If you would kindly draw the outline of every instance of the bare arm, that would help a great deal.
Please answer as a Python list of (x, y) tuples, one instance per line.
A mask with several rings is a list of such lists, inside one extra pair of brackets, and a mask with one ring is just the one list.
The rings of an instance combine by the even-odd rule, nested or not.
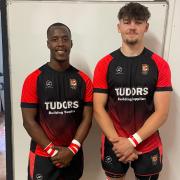
[(90, 106), (85, 106), (83, 112), (83, 118), (81, 123), (75, 135), (74, 139), (78, 140), (81, 143), (81, 145), (87, 136), (89, 131), (92, 124), (92, 107)]
[(137, 132), (140, 137), (144, 140), (150, 136), (160, 128), (165, 121), (166, 121), (169, 109), (170, 104), (171, 92), (167, 91), (169, 92), (155, 92), (154, 96), (155, 112), (148, 118), (144, 124)]
[[(114, 144), (114, 142), (111, 141), (115, 139), (115, 142), (121, 142), (122, 142), (123, 146), (119, 145), (119, 143), (118, 144), (116, 147), (119, 149), (119, 146), (124, 148), (124, 141), (127, 141), (127, 145), (125, 150), (125, 152), (123, 148), (120, 154), (119, 151), (119, 150), (115, 149), (115, 153), (118, 158), (119, 159), (125, 163), (130, 160), (131, 161), (132, 161), (138, 158), (138, 157), (137, 153), (132, 145), (127, 138), (121, 137), (119, 137), (115, 129), (112, 121), (110, 117), (107, 112), (106, 113), (105, 106), (107, 101), (108, 95), (103, 93), (94, 93), (93, 104), (94, 102), (94, 116), (97, 122), (105, 135), (108, 139), (110, 141)], [(121, 160), (120, 158), (124, 152), (125, 153), (127, 154)], [(130, 151), (126, 151), (127, 147), (128, 145), (128, 150), (130, 147)], [(128, 159), (126, 158), (130, 155), (133, 155)]]
[[(144, 124), (137, 132), (143, 141), (144, 140), (153, 134), (153, 133), (157, 131), (160, 126), (166, 121), (169, 109), (171, 92), (156, 92), (154, 95), (155, 112), (148, 118)], [(114, 139), (114, 145), (113, 149), (117, 155), (119, 153), (120, 161), (124, 160), (128, 157), (129, 153), (127, 153), (132, 151), (132, 147), (130, 145), (129, 141), (124, 139), (125, 140), (118, 141), (118, 139)], [(117, 140), (117, 144), (116, 142)]]
[[(79, 127), (78, 128), (74, 138), (75, 139), (82, 144), (85, 139), (86, 138), (91, 126), (92, 122), (92, 107), (88, 106), (84, 106), (83, 115), (82, 121)], [(70, 148), (64, 147), (56, 147), (59, 151), (59, 153), (55, 156), (51, 158), (53, 162), (55, 165), (59, 163), (63, 164), (63, 166), (67, 166), (71, 161), (74, 155), (69, 149)]]
[(37, 109), (35, 108), (22, 108), (23, 124), (24, 127), (32, 139), (38, 144), (42, 146), (42, 148), (45, 148), (50, 142), (50, 141), (42, 129), (36, 121)]
[(118, 137), (118, 135), (115, 129), (112, 121), (105, 109), (105, 108), (107, 101), (108, 95), (104, 93), (94, 93), (93, 100), (94, 105), (93, 106), (94, 116), (97, 122), (105, 135), (108, 139), (112, 139)]

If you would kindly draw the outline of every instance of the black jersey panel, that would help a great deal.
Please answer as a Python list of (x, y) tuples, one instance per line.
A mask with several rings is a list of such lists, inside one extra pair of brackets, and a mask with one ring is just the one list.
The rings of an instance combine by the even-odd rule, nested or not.
[(71, 66), (64, 72), (58, 72), (52, 69), (46, 64), (46, 65), (40, 68), (42, 72), (42, 74), (38, 79), (38, 94), (40, 94), (41, 101), (48, 101), (52, 99), (56, 99), (56, 101), (61, 100), (61, 101), (69, 99), (70, 100), (79, 99), (83, 100), (83, 92), (85, 89), (85, 84), (83, 80), (78, 74), (78, 70)]
[[(80, 76), (79, 71), (75, 68), (71, 66), (64, 72), (58, 72), (53, 70), (47, 64), (39, 68), (42, 72), (38, 79), (37, 93), (39, 98), (40, 107), (39, 112), (39, 120), (42, 127), (48, 137), (54, 144), (68, 146), (74, 137), (77, 130), (82, 120), (82, 116), (84, 104), (84, 97), (86, 93), (86, 83), (82, 77)], [(92, 93), (92, 88), (91, 91)]]
[[(68, 146), (71, 142), (74, 137), (77, 130), (82, 120), (84, 105), (92, 105), (92, 84), (88, 76), (78, 70), (72, 66), (62, 72), (55, 71), (47, 64), (45, 64), (36, 71), (30, 75), (28, 77), (25, 81), (23, 88), (21, 103), (21, 106), (27, 108), (37, 108), (38, 112), (37, 117), (37, 121), (40, 125), (45, 133), (52, 142), (56, 145)], [(45, 152), (38, 146), (35, 147), (40, 151)]]
[(110, 55), (114, 58), (110, 63), (108, 69), (108, 77), (107, 75), (109, 91), (108, 108), (109, 113), (113, 116), (114, 122), (118, 129), (122, 127), (123, 135), (127, 134), (132, 134), (136, 132), (144, 123), (147, 118), (154, 112), (153, 95), (155, 90), (158, 77), (158, 70), (155, 62), (151, 60), (152, 53), (145, 49), (143, 51), (139, 56), (135, 57), (128, 58), (123, 55), (119, 49), (115, 51)]
[[(98, 75), (97, 77), (95, 72), (94, 80), (95, 83), (94, 92), (104, 92), (105, 89), (108, 93), (108, 97), (106, 109), (112, 120), (115, 128), (120, 136), (128, 137), (138, 131), (155, 110), (154, 103), (154, 99), (153, 99), (155, 91), (160, 91), (171, 90), (170, 74), (170, 70), (168, 64), (161, 58), (156, 55), (148, 49), (144, 48), (141, 54), (137, 56), (131, 57), (124, 56), (120, 49), (118, 49), (105, 57), (111, 57), (107, 64), (107, 58), (100, 60), (96, 67), (95, 71)], [(150, 150), (154, 148), (159, 144), (161, 144), (160, 139), (158, 133), (154, 133), (151, 137), (141, 143), (140, 150), (145, 151)], [(100, 82), (98, 85), (99, 78), (105, 82), (103, 87)]]

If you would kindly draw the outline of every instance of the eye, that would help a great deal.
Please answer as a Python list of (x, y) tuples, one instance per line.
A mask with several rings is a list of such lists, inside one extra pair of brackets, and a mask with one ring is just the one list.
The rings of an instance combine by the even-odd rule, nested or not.
[(69, 38), (68, 37), (64, 37), (62, 38), (63, 42), (65, 42), (69, 41)]
[(123, 24), (130, 24), (131, 21), (128, 19), (123, 19)]
[(139, 24), (143, 24), (143, 21), (139, 20), (138, 20), (134, 23), (141, 25)]
[(53, 42), (57, 42), (59, 40), (56, 38), (52, 38), (51, 41)]
[(123, 23), (125, 24), (129, 24), (131, 22), (127, 20), (124, 20)]

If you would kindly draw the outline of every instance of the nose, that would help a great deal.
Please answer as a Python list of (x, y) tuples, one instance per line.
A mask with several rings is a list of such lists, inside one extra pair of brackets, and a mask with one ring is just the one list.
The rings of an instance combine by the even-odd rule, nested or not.
[(136, 26), (135, 22), (133, 21), (131, 21), (130, 24), (130, 28), (134, 29)]
[(63, 46), (64, 42), (63, 43), (63, 39), (59, 38), (57, 44), (58, 42), (58, 46)]

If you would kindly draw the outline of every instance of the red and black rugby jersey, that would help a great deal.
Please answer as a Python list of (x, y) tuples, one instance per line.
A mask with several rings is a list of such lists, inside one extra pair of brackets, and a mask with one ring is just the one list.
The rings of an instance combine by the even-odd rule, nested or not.
[[(30, 74), (26, 79), (24, 83), (22, 91), (21, 104), (21, 108), (38, 108), (38, 115), (36, 120), (40, 125), (50, 140), (56, 145), (68, 146), (74, 137), (77, 130), (82, 120), (83, 109), (85, 105), (86, 106), (92, 105), (92, 83), (89, 77), (84, 73), (71, 66), (66, 70), (62, 72), (58, 72), (54, 70), (46, 64), (37, 70)], [(31, 145), (31, 149), (37, 148), (36, 143), (32, 141)]]
[[(125, 137), (129, 137), (130, 134), (134, 134), (139, 129), (140, 129), (149, 116), (154, 112), (154, 106), (153, 97), (155, 91), (172, 91), (170, 70), (167, 62), (160, 57), (149, 50), (144, 48), (143, 52), (139, 55), (134, 57), (125, 57), (119, 49), (106, 56), (99, 61), (95, 69), (94, 76), (94, 92), (103, 93), (108, 93), (107, 111), (110, 116), (119, 135)], [(142, 150), (147, 151), (152, 149), (157, 146), (160, 141), (158, 131), (146, 140), (141, 143), (138, 147)]]

